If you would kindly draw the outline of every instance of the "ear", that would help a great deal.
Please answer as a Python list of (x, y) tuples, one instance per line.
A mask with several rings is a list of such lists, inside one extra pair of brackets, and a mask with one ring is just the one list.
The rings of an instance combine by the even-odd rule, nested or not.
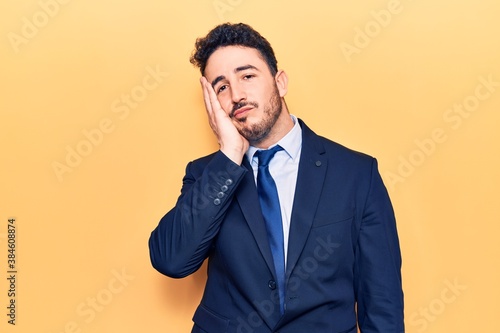
[(287, 93), (288, 89), (288, 77), (285, 71), (281, 70), (280, 70), (276, 73), (275, 77), (275, 81), (280, 95), (280, 97), (284, 97)]

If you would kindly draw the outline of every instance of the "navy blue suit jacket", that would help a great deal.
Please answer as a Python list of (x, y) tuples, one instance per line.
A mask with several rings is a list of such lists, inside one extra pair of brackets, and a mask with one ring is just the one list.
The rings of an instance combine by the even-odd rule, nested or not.
[(208, 257), (208, 276), (203, 297), (193, 317), (195, 333), (349, 333), (357, 331), (357, 324), (363, 333), (404, 333), (400, 250), (393, 210), (374, 158), (351, 150), (314, 133), (300, 120), (303, 135), (302, 149), (291, 221), (286, 274), (286, 308), (284, 316), (280, 312), (272, 256), (260, 207), (253, 173), (246, 158), (241, 166), (232, 162), (220, 151), (188, 164), (180, 196), (175, 207), (166, 214), (152, 233), (149, 242), (151, 260), (154, 267), (163, 274), (177, 279), (195, 272)]

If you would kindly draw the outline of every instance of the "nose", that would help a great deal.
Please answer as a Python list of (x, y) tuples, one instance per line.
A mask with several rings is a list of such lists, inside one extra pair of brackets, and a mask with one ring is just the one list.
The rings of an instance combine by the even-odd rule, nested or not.
[(233, 103), (238, 103), (246, 99), (246, 94), (242, 86), (238, 83), (233, 83), (231, 86), (231, 96)]

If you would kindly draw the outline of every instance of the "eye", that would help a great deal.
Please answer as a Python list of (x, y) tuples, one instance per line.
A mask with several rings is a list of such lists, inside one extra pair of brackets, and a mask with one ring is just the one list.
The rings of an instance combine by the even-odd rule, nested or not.
[(217, 93), (218, 94), (222, 92), (227, 89), (228, 86), (226, 85), (222, 85), (218, 88)]
[(246, 80), (253, 78), (255, 75), (251, 74), (247, 74), (246, 76), (245, 74), (243, 78)]

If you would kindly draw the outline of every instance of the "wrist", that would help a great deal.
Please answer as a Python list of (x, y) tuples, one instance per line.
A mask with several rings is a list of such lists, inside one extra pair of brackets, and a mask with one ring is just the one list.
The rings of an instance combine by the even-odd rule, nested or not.
[(239, 148), (233, 148), (223, 147), (221, 144), (220, 151), (227, 157), (235, 163), (239, 165), (241, 165), (244, 156), (246, 152), (247, 151)]

